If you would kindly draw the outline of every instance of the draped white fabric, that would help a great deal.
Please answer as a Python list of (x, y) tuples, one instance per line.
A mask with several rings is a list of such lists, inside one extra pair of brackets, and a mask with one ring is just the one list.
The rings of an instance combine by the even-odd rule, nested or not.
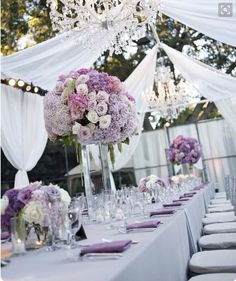
[(164, 44), (160, 44), (174, 65), (188, 82), (190, 82), (193, 86), (202, 96), (207, 98), (211, 101), (216, 101), (232, 97), (236, 97), (236, 79), (228, 74), (223, 73), (199, 61), (189, 57), (182, 53)]
[[(160, 11), (172, 18), (210, 37), (227, 44), (234, 46), (236, 46), (236, 35), (235, 37), (236, 19), (235, 15), (236, 13), (236, 8), (235, 1), (201, 0), (161, 0)], [(227, 17), (219, 16), (218, 12), (224, 12), (217, 5), (223, 2), (223, 3), (232, 3), (232, 16)]]
[(36, 165), (44, 150), (47, 142), (47, 133), (45, 129), (43, 113), (43, 101), (41, 96), (28, 93), (24, 94), (22, 91), (3, 85), (1, 86), (1, 107), (2, 111), (1, 116), (2, 122), (1, 126), (2, 146), (3, 151), (6, 157), (9, 161), (18, 171), (15, 178), (15, 187), (20, 188), (25, 186), (30, 183), (26, 172), (31, 170)]
[(236, 133), (236, 98), (229, 98), (231, 99), (227, 99), (219, 101), (216, 102), (216, 105), (223, 116), (229, 125), (234, 131), (235, 135)]
[(91, 67), (104, 50), (105, 46), (103, 42), (102, 38), (98, 38), (98, 45), (95, 50), (92, 51), (83, 47), (82, 45), (76, 45), (74, 37), (65, 37), (63, 34), (58, 36), (9, 56), (2, 57), (2, 72), (7, 75), (14, 78), (20, 78), (26, 81), (30, 82), (47, 90), (51, 90), (55, 86), (55, 82), (59, 75), (70, 72), (72, 70), (84, 67)]
[[(143, 94), (153, 90), (153, 86), (155, 69), (156, 63), (157, 45), (153, 47), (142, 61), (125, 81), (124, 83), (129, 93), (135, 98), (136, 102), (136, 108), (139, 113), (140, 111), (139, 119), (139, 123), (138, 134), (130, 138), (130, 144), (128, 145), (124, 144), (123, 146), (122, 153), (119, 152), (115, 145), (115, 151), (116, 159), (114, 167), (114, 170), (118, 170), (122, 168), (129, 160), (132, 156), (139, 142), (143, 125), (144, 115), (147, 107), (143, 100)], [(96, 145), (91, 145), (90, 149), (92, 153), (96, 164), (99, 165), (98, 149)], [(110, 167), (112, 166), (110, 162)]]

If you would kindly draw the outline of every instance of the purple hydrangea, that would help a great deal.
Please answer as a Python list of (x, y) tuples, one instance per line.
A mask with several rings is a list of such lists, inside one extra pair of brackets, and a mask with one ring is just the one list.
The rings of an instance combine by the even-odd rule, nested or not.
[(199, 144), (197, 140), (193, 138), (189, 137), (185, 137), (180, 135), (181, 136), (177, 136), (171, 144), (168, 150), (168, 156), (169, 160), (175, 164), (185, 164), (190, 163), (188, 164), (193, 164), (197, 163), (201, 156)]
[[(104, 144), (115, 144), (120, 143), (136, 133), (138, 125), (138, 121), (135, 108), (135, 100), (125, 89), (122, 82), (116, 76), (111, 76), (106, 73), (101, 73), (92, 69), (81, 69), (77, 71), (72, 71), (68, 74), (59, 76), (57, 84), (54, 91), (48, 93), (44, 100), (44, 113), (46, 128), (50, 139), (53, 140), (65, 141), (65, 138), (69, 136), (74, 142), (83, 144), (100, 142)], [(83, 130), (78, 130), (78, 124), (82, 126)], [(87, 90), (83, 92), (79, 92), (78, 88)], [(93, 126), (93, 130), (87, 130)]]

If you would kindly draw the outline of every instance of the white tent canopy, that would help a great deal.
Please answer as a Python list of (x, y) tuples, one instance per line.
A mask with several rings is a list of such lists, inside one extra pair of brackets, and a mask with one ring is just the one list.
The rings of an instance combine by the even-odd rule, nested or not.
[[(57, 77), (61, 74), (84, 67), (91, 67), (92, 65), (105, 49), (105, 41), (97, 34), (98, 48), (92, 52), (84, 47), (74, 44), (74, 38), (61, 35), (57, 37), (46, 41), (12, 55), (8, 56), (2, 58), (2, 69), (3, 73), (11, 77), (18, 78), (31, 82), (45, 89), (51, 90), (55, 84)], [(42, 134), (41, 145), (34, 149), (28, 145), (32, 140), (32, 130), (36, 121), (40, 123), (42, 128), (44, 126), (42, 100), (39, 96), (33, 102), (29, 94), (19, 101), (19, 91), (13, 88), (3, 87), (2, 90), (3, 93), (2, 98), (5, 109), (2, 113), (2, 134), (5, 134), (2, 145), (4, 153), (10, 162), (18, 169), (24, 172), (17, 178), (16, 185), (25, 184), (27, 180), (26, 172), (33, 168), (42, 154), (46, 144), (46, 139), (44, 131)], [(173, 49), (162, 43), (161, 45), (174, 64), (187, 80), (204, 96), (208, 98), (212, 101), (217, 101), (222, 113), (225, 114), (226, 119), (232, 118), (227, 112), (227, 108), (231, 105), (235, 98), (236, 88), (236, 79), (228, 75), (216, 70)], [(161, 10), (168, 15), (194, 28), (207, 35), (229, 44), (236, 46), (234, 31), (235, 19), (231, 18), (219, 18), (217, 12), (218, 6), (215, 0), (197, 2), (194, 0), (189, 1), (163, 0), (161, 6)], [(152, 90), (156, 59), (157, 46), (155, 46), (125, 82), (128, 90), (136, 99), (137, 105), (137, 111), (144, 113), (147, 109), (143, 100), (143, 94)], [(117, 152), (116, 170), (121, 168), (131, 157), (138, 143), (142, 126), (140, 124), (139, 132), (139, 136), (132, 138), (130, 147), (125, 147), (122, 156)], [(13, 139), (21, 138), (20, 152), (12, 151)], [(14, 115), (9, 113), (12, 112), (12, 103), (8, 97), (8, 95), (16, 99)], [(224, 106), (219, 105), (221, 100), (232, 98), (230, 102), (224, 102)], [(20, 133), (17, 128), (18, 124), (22, 124)], [(35, 110), (32, 109), (37, 107), (38, 114), (34, 115)], [(33, 118), (24, 119), (32, 113)], [(140, 114), (140, 119), (142, 123), (144, 114)], [(5, 128), (10, 121), (12, 127)], [(22, 99), (28, 106), (22, 106)], [(231, 106), (231, 112), (233, 112), (235, 120), (235, 114)], [(235, 122), (230, 123), (236, 127)], [(32, 102), (34, 107), (30, 107)], [(35, 134), (35, 139), (37, 138), (36, 131)], [(27, 160), (30, 164), (26, 165)]]

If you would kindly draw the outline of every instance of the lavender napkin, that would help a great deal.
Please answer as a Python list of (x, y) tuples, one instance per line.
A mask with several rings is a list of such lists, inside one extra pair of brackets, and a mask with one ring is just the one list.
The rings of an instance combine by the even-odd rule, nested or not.
[(119, 253), (123, 252), (132, 245), (132, 240), (119, 240), (117, 241), (108, 242), (102, 243), (94, 244), (84, 248), (81, 250), (80, 255), (82, 256), (86, 254), (93, 253)]
[(198, 193), (196, 192), (188, 192), (183, 194), (185, 195), (183, 196), (190, 195), (194, 195)]
[(161, 222), (159, 221), (145, 221), (143, 222), (131, 224), (127, 226), (127, 230), (135, 229), (146, 228), (157, 228)]
[(177, 207), (183, 205), (180, 203), (172, 203), (168, 204), (163, 204), (163, 207)]
[(174, 200), (173, 199), (173, 203), (179, 203), (189, 201), (189, 198), (180, 198), (182, 199)]
[(2, 232), (1, 235), (1, 240), (4, 240), (9, 238), (10, 237), (10, 233), (6, 231), (4, 232)]
[(171, 215), (175, 213), (175, 210), (158, 210), (160, 211), (156, 211), (150, 212), (150, 217), (154, 216), (163, 215)]
[(179, 199), (190, 198), (194, 196), (194, 194), (190, 194), (188, 195), (184, 195), (179, 197)]

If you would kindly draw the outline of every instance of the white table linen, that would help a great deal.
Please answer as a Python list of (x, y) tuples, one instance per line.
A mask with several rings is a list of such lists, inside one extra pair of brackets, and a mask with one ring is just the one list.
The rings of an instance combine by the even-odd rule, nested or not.
[[(88, 238), (80, 243), (86, 245), (99, 242), (104, 238), (112, 240), (131, 239), (139, 241), (139, 243), (131, 246), (123, 255), (119, 260), (82, 261), (73, 261), (68, 257), (71, 253), (78, 254), (78, 249), (70, 251), (63, 250), (59, 250), (55, 252), (46, 252), (42, 249), (38, 251), (28, 253), (24, 256), (12, 258), (12, 262), (2, 270), (2, 276), (5, 281), (72, 281), (76, 280), (101, 281), (141, 281), (145, 280), (152, 281), (160, 280), (171, 281), (187, 281), (188, 262), (190, 258), (190, 250), (192, 246), (189, 239), (190, 235), (187, 228), (186, 211), (188, 214), (189, 220), (193, 219), (194, 223), (190, 223), (192, 229), (191, 234), (196, 239), (200, 232), (199, 226), (204, 215), (205, 209), (203, 195), (207, 189), (199, 191), (185, 206), (177, 211), (177, 213), (169, 217), (158, 217), (163, 223), (154, 232), (121, 234), (116, 230), (105, 230), (105, 225), (84, 225)], [(197, 227), (193, 226), (196, 222)]]

